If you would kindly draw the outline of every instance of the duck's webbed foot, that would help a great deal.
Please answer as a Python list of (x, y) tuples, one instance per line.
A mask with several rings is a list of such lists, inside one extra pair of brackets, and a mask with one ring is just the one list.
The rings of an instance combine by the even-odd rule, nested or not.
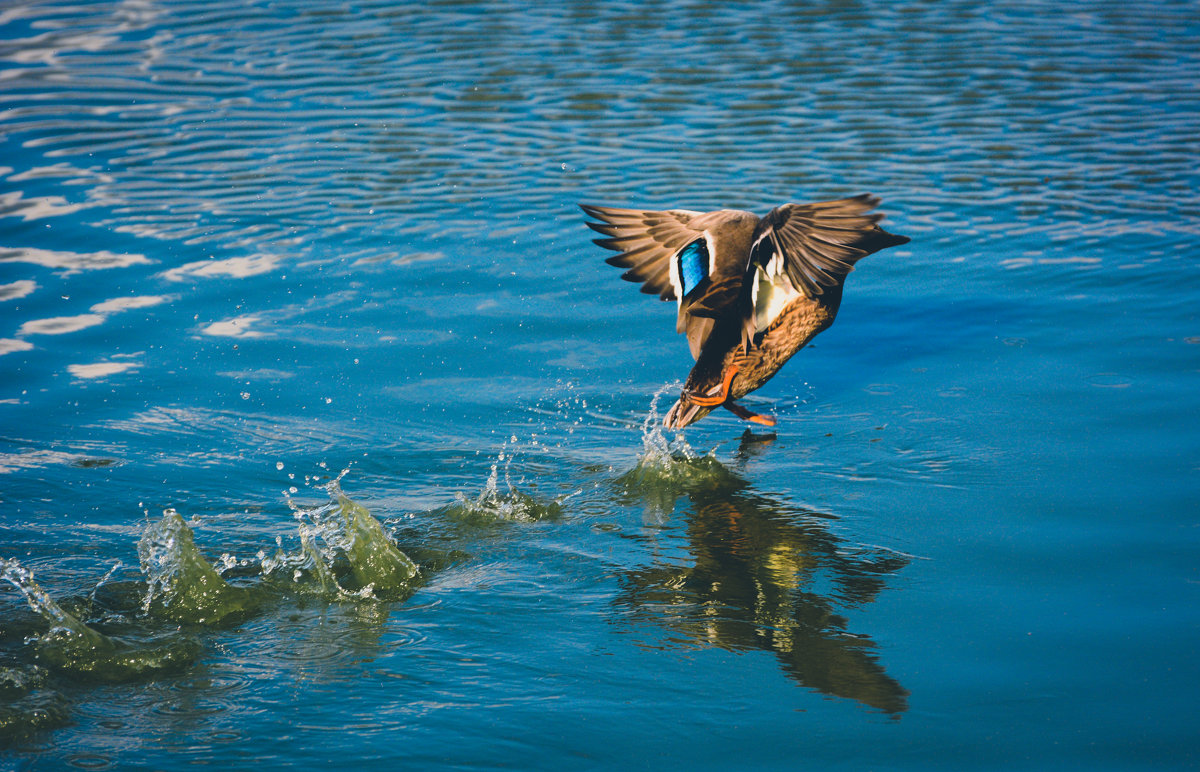
[(772, 427), (776, 425), (776, 421), (775, 417), (767, 415), (753, 413), (742, 406), (731, 400), (727, 400), (720, 405), (740, 418), (766, 426)]
[(709, 395), (699, 396), (691, 393), (687, 393), (688, 400), (693, 404), (705, 407), (715, 407), (724, 403), (728, 400), (730, 386), (733, 379), (739, 371), (739, 367), (735, 364), (726, 367), (719, 388), (710, 390)]

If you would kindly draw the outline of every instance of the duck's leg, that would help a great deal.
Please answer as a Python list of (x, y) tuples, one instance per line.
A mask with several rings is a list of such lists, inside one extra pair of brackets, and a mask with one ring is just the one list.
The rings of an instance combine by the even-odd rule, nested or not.
[(699, 396), (689, 393), (687, 394), (688, 398), (693, 404), (705, 407), (715, 407), (725, 402), (728, 398), (730, 385), (734, 377), (739, 371), (739, 367), (735, 364), (726, 367), (723, 376), (719, 390), (715, 395), (705, 396)]
[(727, 400), (720, 405), (742, 419), (768, 426), (776, 426), (776, 419), (772, 416), (753, 413), (742, 406), (731, 400)]

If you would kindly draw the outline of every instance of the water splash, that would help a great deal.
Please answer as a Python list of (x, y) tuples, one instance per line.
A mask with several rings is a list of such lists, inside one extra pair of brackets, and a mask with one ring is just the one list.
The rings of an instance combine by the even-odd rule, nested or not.
[(175, 635), (164, 641), (152, 640), (143, 644), (110, 637), (92, 628), (61, 608), (34, 580), (32, 571), (14, 560), (0, 559), (0, 577), (14, 585), (22, 594), (32, 609), (50, 625), (48, 632), (36, 638), (37, 656), (40, 661), (55, 669), (97, 680), (115, 682), (134, 680), (185, 667), (196, 659), (201, 649), (199, 643), (189, 637)]
[(93, 588), (88, 597), (88, 601), (89, 607), (94, 607), (96, 600), (97, 594), (105, 584), (107, 584), (117, 571), (124, 567), (122, 560), (116, 560), (114, 564), (109, 570)]
[[(532, 496), (518, 490), (512, 483), (510, 467), (515, 454), (509, 451), (506, 441), (492, 467), (483, 490), (474, 499), (459, 491), (455, 495), (456, 502), (447, 509), (451, 516), (463, 521), (478, 523), (502, 521), (531, 523), (562, 516), (562, 503), (574, 493), (546, 502), (539, 501)], [(501, 488), (501, 465), (503, 465), (503, 488)]]
[(0, 700), (10, 701), (25, 695), (44, 684), (46, 677), (45, 670), (36, 666), (18, 667), (6, 667), (0, 666)]
[(692, 448), (680, 432), (668, 439), (658, 412), (658, 404), (663, 395), (676, 389), (677, 385), (668, 385), (659, 390), (652, 400), (649, 412), (641, 426), (643, 447), (635, 467), (618, 478), (616, 483), (629, 495), (644, 501), (649, 514), (660, 515), (672, 511), (679, 496), (686, 492), (723, 489), (738, 485), (738, 477), (715, 457), (715, 450), (703, 455)]
[(249, 590), (228, 584), (211, 564), (206, 561), (195, 546), (192, 531), (174, 509), (167, 509), (161, 520), (147, 528), (138, 543), (139, 559), (148, 584), (143, 611), (186, 624), (209, 625), (239, 621), (247, 617), (258, 605)]
[(50, 630), (41, 638), (43, 642), (53, 640), (79, 651), (110, 652), (116, 648), (112, 640), (89, 627), (59, 606), (34, 580), (32, 571), (14, 560), (0, 558), (0, 577), (13, 585), (24, 597), (33, 610), (50, 624)]
[(643, 449), (639, 456), (638, 467), (668, 473), (678, 472), (682, 462), (694, 461), (699, 455), (687, 442), (681, 433), (675, 433), (674, 437), (669, 439), (665, 433), (663, 424), (658, 412), (658, 404), (663, 395), (675, 388), (672, 384), (660, 389), (653, 397), (649, 412), (641, 425)]
[(637, 486), (652, 486), (694, 484), (727, 479), (729, 471), (715, 458), (714, 450), (702, 455), (692, 448), (680, 432), (668, 439), (657, 409), (659, 402), (664, 393), (675, 390), (676, 385), (668, 385), (659, 390), (652, 400), (650, 410), (641, 427), (643, 446), (636, 467), (622, 479)]
[(384, 531), (382, 524), (364, 507), (351, 499), (340, 488), (341, 475), (323, 487), (331, 501), (316, 507), (302, 508), (289, 501), (299, 525), (300, 551), (291, 555), (280, 549), (275, 556), (263, 561), (263, 575), (268, 576), (290, 568), (290, 580), (328, 596), (400, 600), (411, 594), (420, 571), (416, 563), (396, 547)]
[(339, 514), (343, 518), (345, 541), (342, 545), (354, 577), (362, 592), (380, 598), (392, 598), (408, 594), (410, 581), (416, 577), (419, 572), (417, 565), (394, 545), (386, 535), (380, 522), (371, 515), (368, 510), (350, 499), (335, 484), (334, 491), (338, 501)]

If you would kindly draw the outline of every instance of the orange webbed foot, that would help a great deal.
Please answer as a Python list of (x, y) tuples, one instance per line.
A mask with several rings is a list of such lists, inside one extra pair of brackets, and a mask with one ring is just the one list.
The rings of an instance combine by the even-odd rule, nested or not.
[(754, 413), (732, 401), (726, 401), (722, 406), (742, 419), (757, 423), (765, 426), (772, 427), (776, 425), (776, 419), (772, 416)]
[(692, 394), (688, 394), (688, 398), (693, 404), (705, 407), (715, 407), (724, 403), (728, 398), (730, 386), (733, 379), (739, 371), (738, 365), (730, 365), (725, 369), (719, 391), (716, 395), (706, 396), (697, 396)]

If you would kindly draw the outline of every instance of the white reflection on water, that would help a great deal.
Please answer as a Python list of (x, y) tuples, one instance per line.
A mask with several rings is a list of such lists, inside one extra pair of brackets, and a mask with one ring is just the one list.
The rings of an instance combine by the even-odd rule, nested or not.
[(20, 217), (25, 221), (69, 214), (82, 209), (86, 205), (69, 203), (65, 198), (58, 196), (24, 198), (22, 192), (15, 191), (8, 193), (0, 194), (0, 217)]
[(1047, 258), (1035, 256), (1024, 256), (1000, 260), (1000, 265), (1006, 269), (1023, 268), (1036, 265), (1075, 265), (1093, 267), (1100, 267), (1101, 258), (1080, 256), (1057, 258)]
[[(67, 334), (99, 325), (106, 321), (110, 315), (132, 309), (147, 308), (170, 301), (170, 296), (132, 296), (107, 300), (92, 306), (89, 313), (72, 316), (52, 317), (28, 321), (21, 325), (17, 333), (22, 336), (35, 335), (54, 335)], [(79, 378), (97, 378), (121, 372), (140, 366), (130, 363), (120, 363), (103, 362), (94, 364), (68, 366), (69, 373)], [(33, 345), (21, 339), (1, 339), (0, 344), (0, 355), (33, 349)], [(14, 294), (9, 297), (22, 297), (36, 289), (36, 284), (30, 280), (0, 287), (0, 299), (5, 299), (4, 288), (24, 284), (20, 289), (27, 290), (22, 294)]]
[[(92, 169), (85, 169), (77, 167), (65, 162), (58, 162), (51, 164), (34, 167), (7, 177), (9, 182), (22, 182), (41, 179), (66, 179), (73, 180), (77, 183), (96, 184), (111, 183), (115, 180), (112, 175)], [(0, 173), (9, 174), (13, 169), (0, 167)]]
[(231, 378), (241, 380), (257, 380), (276, 381), (295, 377), (295, 373), (288, 371), (270, 368), (258, 368), (260, 369), (236, 371), (221, 371), (216, 374), (222, 377)]
[(255, 315), (246, 315), (210, 324), (202, 330), (203, 334), (212, 336), (225, 337), (253, 338), (266, 336), (265, 332), (249, 329), (252, 325), (260, 321), (260, 317)]
[(88, 253), (81, 253), (33, 248), (0, 248), (0, 263), (9, 262), (31, 263), (49, 268), (63, 270), (63, 275), (69, 275), (83, 271), (126, 267), (137, 264), (149, 264), (153, 261), (140, 254), (119, 254), (107, 251)]
[(82, 379), (96, 379), (138, 368), (141, 364), (133, 362), (100, 362), (91, 364), (73, 364), (68, 366), (68, 371), (72, 376)]
[(114, 298), (92, 306), (90, 311), (103, 314), (120, 312), (126, 310), (151, 307), (166, 302), (171, 298), (164, 296), (132, 296), (134, 297)]
[(192, 277), (208, 278), (221, 277), (243, 278), (269, 272), (275, 269), (281, 259), (277, 256), (262, 254), (245, 257), (239, 257), (220, 260), (206, 260), (193, 262), (171, 269), (160, 274), (162, 278), (172, 281), (182, 281)]
[(21, 452), (11, 453), (0, 453), (0, 474), (9, 474), (24, 469), (40, 468), (53, 465), (82, 465), (94, 459), (81, 454), (50, 450), (26, 450)]
[(23, 324), (17, 334), (24, 335), (38, 334), (49, 335), (64, 334), (74, 332), (103, 323), (107, 317), (101, 314), (83, 314), (74, 316), (54, 317), (29, 321)]
[(0, 285), (0, 301), (19, 299), (28, 296), (38, 288), (36, 282), (29, 280), (21, 280), (7, 284)]
[(32, 349), (33, 345), (24, 340), (7, 338), (0, 338), (0, 356), (10, 353), (22, 351), (27, 351)]

